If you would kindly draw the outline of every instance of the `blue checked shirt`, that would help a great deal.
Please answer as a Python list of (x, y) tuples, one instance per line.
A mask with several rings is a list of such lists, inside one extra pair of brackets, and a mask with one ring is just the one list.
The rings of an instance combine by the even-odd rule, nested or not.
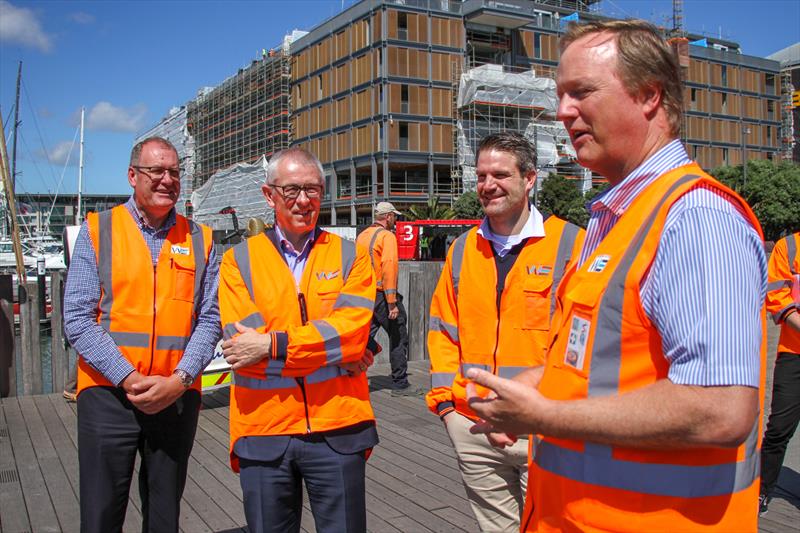
[[(740, 385), (758, 388), (760, 375), (761, 309), (766, 293), (767, 264), (762, 242), (758, 234), (727, 197), (702, 187), (696, 187), (680, 198), (669, 211), (660, 243), (651, 270), (643, 282), (640, 292), (645, 312), (661, 335), (663, 352), (670, 362), (669, 379), (676, 384), (707, 386)], [(639, 194), (662, 174), (691, 162), (680, 141), (674, 140), (644, 162), (621, 182), (589, 203), (590, 217), (580, 263), (588, 259), (597, 246)]]
[[(86, 362), (117, 386), (135, 369), (122, 354), (106, 331), (96, 322), (100, 296), (100, 283), (95, 255), (85, 221), (79, 232), (71, 260), (65, 288), (64, 305), (64, 326), (67, 339)], [(213, 247), (201, 286), (202, 299), (198, 307), (199, 313), (195, 328), (187, 345), (183, 356), (176, 368), (183, 370), (196, 378), (211, 360), (217, 342), (221, 335), (219, 310), (217, 298), (219, 265)], [(164, 225), (158, 230), (149, 227), (139, 213), (132, 197), (124, 204), (135, 220), (150, 250), (152, 262), (155, 266), (167, 234), (176, 221), (175, 210), (171, 211)]]

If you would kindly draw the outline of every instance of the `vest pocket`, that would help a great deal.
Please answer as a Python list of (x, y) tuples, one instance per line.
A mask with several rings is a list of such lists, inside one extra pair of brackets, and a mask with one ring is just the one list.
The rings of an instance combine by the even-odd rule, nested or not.
[(550, 294), (552, 283), (552, 278), (543, 276), (529, 276), (525, 281), (523, 285), (524, 311), (522, 325), (522, 329), (541, 330), (548, 330), (550, 323), (550, 309), (551, 305)]
[(190, 302), (194, 302), (195, 266), (193, 262), (181, 262), (173, 257), (174, 281), (173, 299)]
[(332, 311), (337, 298), (340, 293), (340, 289), (331, 290), (329, 289), (321, 289), (317, 291), (317, 296), (322, 316), (328, 316)]

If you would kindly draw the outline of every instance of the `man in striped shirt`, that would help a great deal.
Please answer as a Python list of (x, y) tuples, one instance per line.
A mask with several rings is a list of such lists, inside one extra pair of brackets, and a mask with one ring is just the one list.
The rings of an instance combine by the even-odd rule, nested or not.
[[(467, 376), (495, 392), (483, 400), (473, 393), (472, 407), (486, 422), (477, 425), (482, 432), (537, 433), (543, 436), (531, 475), (538, 484), (553, 478), (566, 481), (559, 488), (585, 495), (571, 500), (556, 489), (533, 491), (537, 508), (525, 520), (523, 530), (534, 530), (551, 519), (565, 527), (576, 520), (579, 528), (649, 529), (645, 520), (658, 517), (657, 509), (678, 508), (678, 512), (661, 518), (659, 528), (702, 530), (704, 526), (726, 524), (744, 517), (730, 514), (740, 512), (755, 521), (757, 486), (757, 426), (761, 377), (763, 303), (766, 289), (766, 261), (758, 225), (744, 202), (693, 165), (679, 140), (682, 111), (682, 90), (677, 62), (655, 29), (642, 21), (616, 21), (571, 25), (561, 42), (561, 60), (557, 72), (558, 116), (567, 129), (581, 165), (607, 178), (612, 187), (589, 205), (591, 217), (580, 258), (570, 279), (568, 273), (559, 291), (559, 310), (566, 318), (559, 327), (556, 317), (546, 364), (509, 381), (473, 368)], [(733, 498), (736, 492), (747, 492), (748, 503), (740, 511), (712, 508), (720, 472), (730, 467), (738, 475), (745, 470), (751, 474), (742, 484), (731, 483), (722, 494)], [(650, 253), (652, 258), (637, 281), (638, 287), (619, 296), (613, 283), (598, 288), (591, 279), (609, 279), (608, 273), (633, 268)], [(706, 476), (701, 487), (689, 484), (680, 454), (697, 454), (695, 474)], [(740, 447), (745, 461), (725, 463), (726, 453)], [(572, 513), (579, 501), (598, 513)], [(669, 194), (688, 182), (697, 183), (677, 197)], [(657, 245), (641, 251), (634, 242), (639, 238)], [(610, 295), (619, 297), (620, 306), (606, 306)], [(586, 467), (571, 470), (567, 456)], [(655, 341), (648, 344), (643, 333), (631, 339), (630, 332), (644, 332)], [(624, 216), (630, 211), (642, 215), (635, 220)], [(622, 250), (616, 255), (597, 255), (613, 249)], [(701, 468), (705, 460), (720, 468)], [(633, 266), (624, 263), (621, 256), (631, 257)], [(635, 504), (625, 498), (636, 492)], [(656, 476), (649, 467), (662, 467)], [(625, 290), (631, 278), (623, 276)], [(622, 455), (636, 460), (617, 460)], [(566, 440), (575, 446), (560, 446)]]

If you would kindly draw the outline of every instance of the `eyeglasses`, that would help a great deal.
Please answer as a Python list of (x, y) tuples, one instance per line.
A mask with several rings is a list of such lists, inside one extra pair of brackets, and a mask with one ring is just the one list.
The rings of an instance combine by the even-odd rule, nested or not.
[(167, 172), (173, 180), (179, 179), (181, 172), (185, 171), (182, 167), (174, 168), (170, 168), (155, 166), (139, 166), (133, 165), (132, 167), (147, 175), (154, 180), (161, 180)]
[(323, 192), (323, 185), (305, 185), (301, 186), (295, 185), (289, 185), (283, 186), (272, 184), (268, 184), (269, 187), (279, 189), (282, 196), (286, 199), (297, 199), (301, 192), (305, 192), (308, 199), (315, 199), (321, 197)]

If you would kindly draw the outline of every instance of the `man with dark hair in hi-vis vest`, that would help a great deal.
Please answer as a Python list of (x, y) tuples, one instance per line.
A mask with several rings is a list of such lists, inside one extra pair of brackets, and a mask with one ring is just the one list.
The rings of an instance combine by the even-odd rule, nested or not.
[(199, 414), (201, 372), (212, 358), (220, 333), (217, 299), (218, 268), (210, 229), (178, 215), (174, 207), (179, 196), (181, 170), (175, 146), (160, 137), (151, 137), (133, 146), (127, 176), (134, 193), (126, 203), (104, 212), (89, 214), (77, 237), (65, 288), (64, 317), (66, 336), (79, 354), (77, 377), (77, 404), (81, 531), (102, 533), (122, 531), (136, 454), (141, 454), (139, 482), (143, 531), (178, 531), (181, 499)]
[(544, 217), (528, 199), (536, 183), (536, 149), (526, 138), (516, 132), (503, 132), (482, 138), (477, 151), (477, 191), (485, 216), (481, 224), (459, 236), (451, 247), (431, 302), (428, 341), (431, 364), (431, 389), (426, 398), (429, 409), (441, 418), (453, 444), (471, 508), (482, 531), (518, 531), (528, 480), (528, 435), (506, 440), (496, 449), (483, 435), (470, 433), (470, 429), (477, 417), (467, 404), (464, 373), (470, 368), (483, 368), (494, 375), (510, 378), (530, 367), (542, 365), (556, 290), (568, 263), (579, 251), (583, 236), (581, 228), (551, 215)]
[(561, 55), (556, 78), (559, 99), (558, 118), (564, 123), (581, 164), (608, 179), (612, 187), (590, 203), (590, 220), (578, 263), (571, 264), (559, 286), (545, 364), (508, 380), (476, 368), (467, 370), (469, 404), (482, 420), (472, 431), (537, 435), (528, 491), (534, 502), (524, 515), (521, 531), (757, 531), (758, 523), (760, 411), (764, 388), (767, 266), (759, 223), (747, 203), (692, 162), (680, 141), (683, 90), (677, 57), (656, 28), (642, 20), (571, 23), (560, 42)]
[(221, 266), (219, 298), (224, 340), (223, 353), (234, 374), (230, 394), (230, 457), (232, 468), (240, 474), (246, 520), (251, 533), (300, 531), (304, 480), (317, 532), (366, 532), (365, 474), (366, 460), (378, 439), (365, 371), (373, 361), (372, 353), (366, 350), (375, 295), (375, 282), (367, 251), (354, 243), (316, 227), (324, 190), (323, 170), (317, 157), (302, 148), (290, 148), (277, 153), (270, 159), (262, 192), (275, 213), (275, 226), (239, 244), (224, 254)]

